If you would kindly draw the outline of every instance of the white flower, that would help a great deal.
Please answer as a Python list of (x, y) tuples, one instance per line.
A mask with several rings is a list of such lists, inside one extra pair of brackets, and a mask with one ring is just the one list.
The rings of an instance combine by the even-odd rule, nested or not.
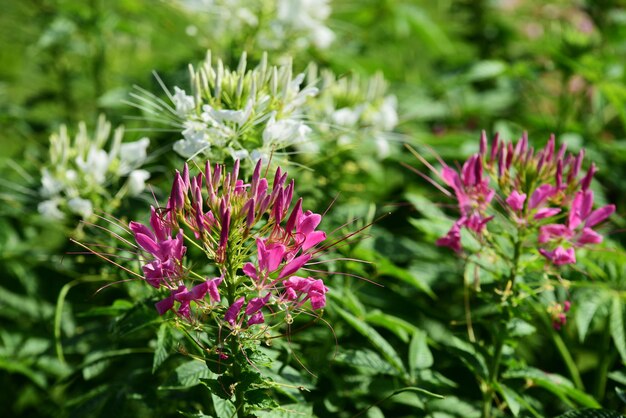
[(179, 116), (184, 117), (195, 109), (195, 101), (193, 96), (187, 95), (185, 91), (175, 86), (174, 89), (175, 94), (171, 97), (176, 109), (176, 112)]
[(58, 206), (60, 202), (59, 199), (52, 199), (43, 201), (38, 204), (38, 212), (41, 213), (44, 217), (55, 220), (63, 220), (66, 216), (59, 210)]
[(139, 195), (145, 188), (145, 181), (150, 178), (150, 174), (148, 171), (141, 169), (137, 170), (134, 170), (129, 174), (128, 179), (128, 185), (129, 195), (134, 196)]
[(127, 143), (122, 143), (119, 150), (120, 165), (118, 171), (119, 175), (125, 175), (129, 173), (134, 169), (142, 165), (145, 161), (147, 157), (147, 148), (151, 141), (145, 137), (136, 141)]
[(303, 123), (303, 122), (289, 118), (276, 121), (274, 114), (267, 123), (266, 127), (263, 132), (263, 141), (265, 145), (278, 145), (282, 147), (291, 144), (300, 143), (306, 141), (308, 134), (313, 130)]
[(52, 176), (47, 168), (43, 168), (42, 171), (42, 183), (41, 192), (42, 196), (46, 197), (50, 197), (55, 195), (59, 193), (64, 187), (63, 183), (57, 180)]
[(312, 42), (317, 48), (322, 49), (327, 49), (331, 45), (335, 38), (334, 32), (327, 27), (321, 24), (315, 26), (312, 30)]
[(359, 110), (355, 110), (347, 107), (344, 107), (333, 112), (331, 116), (332, 121), (337, 125), (350, 127), (356, 125), (360, 117), (361, 113)]
[(397, 100), (395, 96), (391, 95), (386, 97), (383, 102), (378, 111), (372, 117), (372, 123), (379, 129), (385, 131), (392, 131), (396, 126), (398, 122), (397, 105)]
[(388, 140), (384, 136), (380, 135), (376, 137), (375, 142), (378, 153), (377, 157), (380, 159), (384, 159), (388, 156), (390, 152), (390, 148)]
[(284, 25), (299, 30), (308, 32), (312, 42), (317, 48), (328, 48), (334, 39), (334, 33), (322, 23), (331, 15), (331, 9), (328, 0), (279, 0), (277, 6), (277, 19)]
[(247, 150), (243, 149), (239, 150), (235, 150), (231, 148), (229, 148), (229, 152), (233, 160), (244, 160), (249, 157), (249, 153)]
[(92, 146), (89, 151), (85, 161), (81, 155), (76, 158), (76, 165), (86, 174), (91, 176), (94, 182), (98, 184), (104, 183), (109, 164), (109, 156), (107, 152), (94, 146)]
[(206, 141), (200, 141), (192, 140), (182, 139), (175, 142), (173, 146), (174, 151), (180, 155), (184, 158), (191, 158), (197, 155), (202, 152), (208, 151), (210, 148), (210, 144)]
[(83, 198), (76, 197), (68, 200), (68, 206), (71, 212), (81, 216), (84, 220), (88, 218), (93, 214), (93, 207), (91, 201)]

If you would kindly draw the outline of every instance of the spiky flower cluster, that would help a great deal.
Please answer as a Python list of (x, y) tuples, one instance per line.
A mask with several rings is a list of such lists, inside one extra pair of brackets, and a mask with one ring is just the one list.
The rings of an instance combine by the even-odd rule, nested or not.
[[(450, 247), (459, 253), (462, 249), (460, 230), (464, 228), (479, 236), (484, 235), (488, 223), (503, 210), (508, 215), (504, 218), (514, 223), (520, 232), (537, 238), (528, 245), (536, 246), (540, 254), (555, 265), (576, 263), (575, 249), (591, 244), (600, 243), (604, 238), (592, 228), (607, 219), (616, 209), (612, 204), (593, 210), (594, 195), (590, 188), (591, 181), (597, 169), (593, 163), (585, 174), (581, 175), (584, 150), (575, 155), (566, 152), (565, 143), (556, 151), (555, 138), (551, 137), (545, 147), (536, 151), (531, 147), (525, 134), (517, 143), (500, 141), (497, 134), (488, 150), (487, 137), (483, 131), (479, 152), (468, 159), (459, 172), (444, 163), (439, 177), (454, 191), (461, 217), (454, 223), (447, 235), (437, 241), (437, 245)], [(539, 234), (530, 234), (536, 230)]]
[[(327, 289), (322, 280), (298, 273), (313, 256), (321, 250), (315, 247), (326, 238), (326, 234), (316, 229), (321, 221), (321, 215), (302, 210), (302, 198), (292, 205), (294, 198), (294, 182), (287, 183), (287, 174), (277, 168), (271, 188), (267, 179), (261, 175), (261, 161), (256, 164), (250, 184), (239, 179), (239, 160), (229, 173), (222, 164), (213, 167), (207, 162), (203, 171), (192, 177), (186, 164), (182, 173), (176, 172), (170, 196), (163, 210), (151, 209), (150, 226), (134, 222), (129, 223), (136, 242), (145, 254), (145, 262), (142, 268), (144, 280), (153, 287), (166, 290), (169, 296), (155, 304), (160, 315), (172, 309), (181, 317), (191, 322), (211, 315), (220, 324), (225, 324), (235, 332), (253, 325), (265, 323), (268, 312), (273, 317), (282, 312), (289, 322), (294, 312), (300, 312), (307, 300), (315, 311), (325, 306)], [(205, 256), (204, 261), (193, 261), (187, 250), (190, 245)], [(215, 277), (204, 277), (207, 273)]]
[[(99, 119), (93, 136), (89, 135), (84, 121), (80, 123), (77, 135), (71, 140), (66, 126), (62, 125), (58, 133), (54, 133), (50, 138), (49, 160), (42, 170), (40, 194), (42, 200), (38, 205), (39, 212), (46, 217), (54, 219), (62, 219), (69, 214), (77, 215), (86, 220), (92, 215), (94, 208), (103, 209), (104, 202), (119, 199), (126, 195), (137, 195), (145, 189), (145, 182), (151, 175), (145, 170), (139, 169), (146, 160), (149, 138), (143, 138), (134, 142), (122, 143), (124, 130), (121, 126), (116, 129), (108, 146), (112, 126), (102, 115)], [(120, 189), (120, 179), (126, 179)]]
[(165, 89), (174, 107), (153, 96), (147, 97), (135, 96), (140, 102), (135, 104), (167, 120), (181, 130), (183, 138), (174, 144), (174, 150), (183, 157), (190, 159), (200, 155), (223, 161), (230, 158), (255, 162), (259, 160), (268, 161), (272, 154), (280, 158), (280, 151), (292, 145), (306, 141), (311, 129), (302, 121), (301, 108), (308, 97), (317, 94), (317, 87), (301, 87), (305, 74), (294, 75), (290, 63), (278, 67), (268, 65), (266, 54), (255, 69), (247, 69), (246, 54), (242, 55), (237, 69), (231, 70), (220, 60), (213, 62), (210, 50), (205, 61), (197, 70), (190, 66), (191, 82), (191, 93), (174, 86), (174, 95)]
[[(334, 138), (338, 146), (353, 146), (360, 141), (369, 139), (374, 142), (377, 157), (382, 159), (390, 153), (390, 141), (393, 136), (392, 132), (398, 123), (397, 102), (396, 97), (387, 93), (387, 83), (380, 72), (370, 78), (365, 78), (354, 75), (339, 78), (332, 72), (326, 69), (319, 72), (316, 65), (310, 64), (307, 74), (307, 79), (316, 83), (321, 93), (313, 100), (308, 100), (307, 113), (308, 120), (315, 121), (313, 128), (326, 140)], [(358, 147), (361, 152), (363, 147)]]

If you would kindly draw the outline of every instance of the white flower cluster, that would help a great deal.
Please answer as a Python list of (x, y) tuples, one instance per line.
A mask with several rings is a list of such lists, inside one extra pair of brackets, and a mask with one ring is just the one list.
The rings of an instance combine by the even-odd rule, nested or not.
[[(242, 55), (237, 69), (233, 70), (226, 67), (220, 59), (213, 63), (210, 51), (205, 61), (197, 70), (190, 66), (191, 80), (191, 93), (174, 86), (174, 93), (166, 92), (174, 106), (165, 107), (154, 102), (151, 111), (174, 122), (181, 129), (182, 138), (173, 145), (173, 150), (188, 160), (202, 154), (216, 161), (223, 161), (228, 157), (255, 162), (261, 159), (267, 162), (272, 154), (277, 158), (285, 148), (305, 142), (311, 130), (303, 121), (302, 109), (308, 98), (318, 93), (317, 87), (301, 87), (304, 80), (304, 74), (293, 75), (291, 63), (279, 66), (269, 66), (266, 54), (255, 69), (246, 69), (246, 54)], [(141, 105), (145, 111), (149, 99), (136, 97), (142, 99)], [(163, 116), (163, 108), (167, 114)]]
[(355, 75), (338, 78), (331, 71), (323, 70), (320, 74), (316, 66), (310, 65), (307, 76), (307, 80), (316, 80), (320, 90), (318, 97), (314, 100), (309, 101), (306, 112), (308, 120), (314, 120), (317, 132), (322, 138), (331, 139), (335, 137), (339, 145), (352, 145), (363, 139), (370, 139), (374, 141), (377, 157), (381, 159), (389, 155), (390, 151), (390, 141), (394, 136), (393, 131), (398, 123), (397, 100), (394, 95), (387, 94), (387, 84), (382, 75), (377, 74), (371, 78), (361, 78)]
[[(179, 0), (180, 5), (193, 13), (198, 24), (208, 27), (213, 38), (217, 42), (227, 39), (235, 44), (247, 44), (263, 50), (280, 52), (306, 49), (311, 46), (320, 49), (328, 49), (335, 38), (333, 31), (325, 25), (331, 14), (330, 0)], [(199, 30), (194, 26), (191, 34), (197, 34)], [(239, 39), (246, 36), (252, 37), (255, 39)]]
[(94, 136), (89, 136), (85, 123), (81, 122), (75, 140), (71, 141), (66, 125), (62, 125), (58, 133), (54, 133), (50, 138), (50, 158), (47, 165), (42, 168), (40, 195), (43, 199), (38, 206), (38, 211), (44, 216), (54, 219), (64, 219), (68, 212), (86, 219), (92, 215), (94, 208), (102, 208), (100, 204), (111, 198), (108, 188), (116, 186), (121, 178), (125, 178), (126, 182), (117, 193), (116, 197), (119, 198), (123, 195), (138, 195), (145, 189), (145, 182), (151, 175), (145, 170), (139, 169), (147, 157), (147, 148), (150, 142), (147, 137), (134, 142), (122, 143), (123, 127), (119, 127), (115, 130), (108, 152), (104, 149), (111, 132), (111, 125), (102, 115), (98, 121)]

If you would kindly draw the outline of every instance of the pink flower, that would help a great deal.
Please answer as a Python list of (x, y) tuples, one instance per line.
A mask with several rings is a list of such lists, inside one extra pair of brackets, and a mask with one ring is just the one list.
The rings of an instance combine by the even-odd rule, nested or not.
[(448, 232), (446, 236), (440, 238), (436, 241), (436, 245), (439, 246), (449, 247), (458, 253), (462, 251), (461, 244), (460, 225), (458, 221), (456, 221)]
[(237, 323), (237, 318), (242, 308), (245, 301), (245, 297), (241, 297), (231, 304), (226, 313), (224, 318), (226, 322), (228, 322), (231, 326), (235, 326), (236, 321)]
[(542, 248), (539, 249), (539, 252), (545, 257), (550, 260), (553, 264), (558, 265), (572, 264), (576, 263), (575, 253), (573, 248), (564, 249), (563, 247), (559, 246), (554, 250), (550, 251)]
[(517, 212), (521, 212), (523, 208), (526, 198), (526, 194), (520, 193), (516, 190), (513, 190), (509, 196), (506, 200), (506, 202), (512, 210)]

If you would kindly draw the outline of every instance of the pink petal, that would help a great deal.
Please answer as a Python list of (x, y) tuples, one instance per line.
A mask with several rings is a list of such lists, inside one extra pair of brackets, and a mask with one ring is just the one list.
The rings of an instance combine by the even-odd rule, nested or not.
[(576, 243), (580, 245), (591, 244), (597, 244), (602, 242), (603, 238), (602, 236), (594, 231), (590, 228), (584, 227), (579, 237), (576, 242)]
[(506, 203), (515, 211), (521, 211), (523, 208), (524, 203), (526, 199), (526, 194), (520, 194), (518, 191), (514, 190), (509, 196), (506, 200)]
[(611, 204), (595, 210), (588, 217), (585, 223), (586, 227), (590, 228), (605, 220), (612, 214), (615, 212), (615, 205)]
[(251, 263), (249, 262), (244, 265), (243, 270), (244, 274), (245, 274), (249, 277), (255, 280), (258, 280), (257, 272), (256, 271), (256, 267)]
[(542, 208), (537, 211), (533, 217), (533, 219), (538, 220), (543, 219), (554, 216), (555, 215), (561, 212), (561, 208)]
[(234, 326), (235, 323), (238, 315), (244, 303), (245, 299), (246, 298), (242, 297), (237, 300), (231, 304), (231, 305), (228, 309), (225, 315), (225, 321)]
[(159, 254), (160, 250), (159, 246), (158, 246), (154, 240), (147, 235), (140, 233), (135, 234), (135, 239), (138, 245), (151, 254), (155, 255)]
[(304, 254), (295, 258), (286, 265), (285, 265), (277, 279), (281, 279), (291, 275), (300, 269), (305, 264), (310, 260), (311, 256), (310, 254)]

